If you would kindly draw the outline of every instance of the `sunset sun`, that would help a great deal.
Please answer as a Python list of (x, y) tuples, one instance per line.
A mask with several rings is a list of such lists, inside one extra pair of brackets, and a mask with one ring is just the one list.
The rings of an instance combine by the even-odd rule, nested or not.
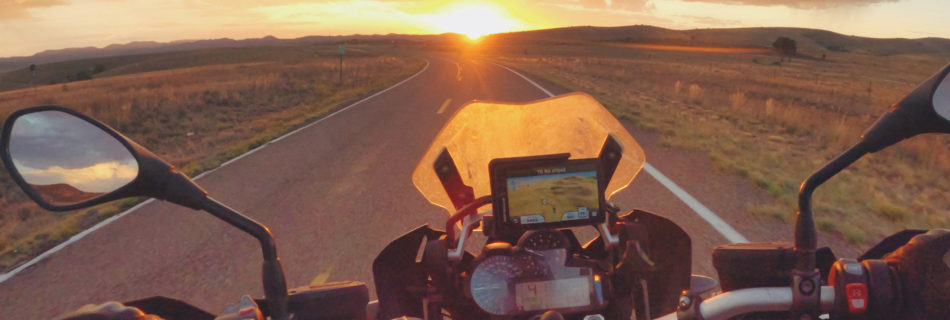
[(465, 35), (472, 39), (476, 39), (480, 37), (488, 34), (513, 31), (519, 24), (517, 20), (509, 16), (506, 9), (496, 4), (488, 3), (462, 3), (444, 7), (434, 13), (431, 19), (434, 28), (439, 32), (451, 32)]

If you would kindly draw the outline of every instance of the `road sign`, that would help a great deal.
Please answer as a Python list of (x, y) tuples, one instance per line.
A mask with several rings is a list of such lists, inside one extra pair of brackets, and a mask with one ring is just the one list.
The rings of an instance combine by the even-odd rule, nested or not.
[(340, 58), (339, 77), (338, 83), (342, 86), (343, 80), (342, 82), (343, 72), (343, 57), (345, 52), (344, 45), (345, 44), (340, 44), (339, 47)]

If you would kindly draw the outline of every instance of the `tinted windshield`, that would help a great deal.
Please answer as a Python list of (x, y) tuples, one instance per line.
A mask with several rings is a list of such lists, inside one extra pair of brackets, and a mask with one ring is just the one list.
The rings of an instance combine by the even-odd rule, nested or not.
[(645, 162), (644, 153), (638, 144), (609, 111), (588, 94), (574, 93), (527, 104), (510, 104), (476, 101), (462, 107), (441, 130), (414, 171), (412, 178), (414, 185), (431, 203), (447, 209), (450, 213), (456, 211), (433, 169), (433, 164), (445, 147), (453, 158), (464, 183), (472, 187), (476, 198), (490, 194), (489, 163), (492, 159), (565, 153), (571, 153), (571, 159), (596, 158), (609, 134), (621, 145), (623, 151), (621, 160), (605, 192), (608, 199), (614, 194), (629, 185)]

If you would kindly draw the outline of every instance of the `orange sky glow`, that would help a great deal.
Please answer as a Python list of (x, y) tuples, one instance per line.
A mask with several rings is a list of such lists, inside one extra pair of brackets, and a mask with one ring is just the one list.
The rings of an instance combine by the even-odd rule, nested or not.
[(875, 37), (950, 37), (950, 21), (944, 14), (950, 11), (950, 1), (940, 0), (508, 0), (434, 0), (426, 1), (392, 0), (330, 1), (168, 0), (0, 0), (0, 57), (31, 55), (42, 50), (75, 47), (98, 46), (135, 41), (170, 41), (188, 39), (230, 38), (241, 39), (272, 35), (283, 39), (312, 35), (382, 34), (393, 33), (422, 34), (452, 32), (465, 34), (473, 38), (492, 33), (581, 25), (614, 26), (644, 24), (676, 29), (778, 26), (825, 29), (845, 34)]

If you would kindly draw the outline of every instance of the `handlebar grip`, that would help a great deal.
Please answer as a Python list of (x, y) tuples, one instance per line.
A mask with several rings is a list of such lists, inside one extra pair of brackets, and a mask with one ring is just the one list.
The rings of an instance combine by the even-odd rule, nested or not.
[(902, 300), (900, 288), (900, 280), (899, 276), (885, 261), (877, 259), (868, 259), (860, 262), (868, 272), (868, 285), (870, 302), (868, 310), (869, 319), (894, 319), (897, 315)]
[(833, 317), (846, 319), (856, 317), (867, 319), (893, 319), (899, 315), (902, 300), (901, 293), (900, 276), (883, 260), (869, 259), (859, 262), (853, 259), (839, 259), (832, 267), (828, 277), (828, 284), (834, 287), (837, 298), (834, 308), (831, 312)]

